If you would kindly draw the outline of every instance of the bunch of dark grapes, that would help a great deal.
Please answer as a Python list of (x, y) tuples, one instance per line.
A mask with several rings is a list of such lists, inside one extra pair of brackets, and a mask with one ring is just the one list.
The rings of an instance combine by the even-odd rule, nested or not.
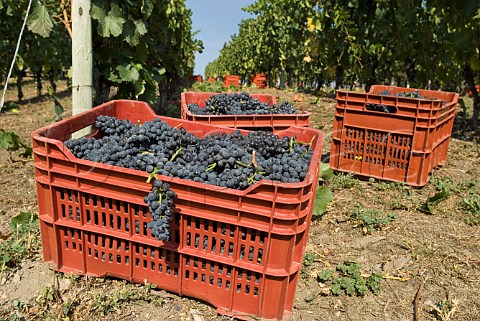
[(394, 106), (392, 106), (381, 104), (366, 103), (366, 109), (371, 111), (375, 111), (387, 113), (395, 113), (397, 110), (398, 109)]
[[(127, 120), (122, 121), (108, 116), (99, 116), (95, 126), (104, 137), (97, 138), (84, 138), (68, 140), (64, 144), (76, 157), (106, 164), (145, 171), (153, 176), (160, 175), (180, 178), (223, 187), (243, 190), (263, 179), (278, 181), (286, 183), (300, 182), (305, 179), (312, 155), (311, 144), (298, 143), (294, 137), (280, 137), (274, 134), (260, 131), (252, 132), (245, 136), (238, 131), (229, 134), (223, 133), (208, 135), (202, 138), (197, 137), (182, 128), (175, 128), (165, 122), (158, 119), (140, 124), (133, 124)], [(168, 223), (172, 220), (174, 194), (165, 183), (155, 180), (153, 189), (145, 199), (152, 214), (152, 221), (148, 225), (155, 237), (162, 240), (169, 239)]]
[[(432, 97), (430, 98), (423, 96), (417, 89), (412, 92), (408, 92), (406, 91), (402, 92), (398, 92), (394, 94), (393, 94), (388, 90), (381, 91), (378, 93), (379, 95), (390, 96), (402, 97), (411, 98), (422, 99), (433, 100), (437, 100), (439, 99)], [(444, 100), (442, 100), (442, 104), (444, 104), (447, 102)]]
[(173, 218), (173, 214), (174, 202), (176, 198), (175, 191), (171, 190), (169, 184), (157, 179), (153, 180), (153, 187), (150, 193), (146, 196), (144, 200), (147, 205), (152, 216), (152, 220), (147, 225), (153, 235), (157, 240), (166, 241), (170, 239), (171, 231), (169, 225)]
[(252, 98), (248, 93), (244, 92), (240, 93), (222, 93), (217, 95), (213, 95), (205, 101), (206, 105), (203, 109), (196, 104), (189, 104), (188, 107), (193, 114), (202, 115), (240, 115), (269, 114), (295, 114), (296, 112), (295, 108), (287, 102), (282, 102), (281, 104), (270, 106), (266, 103), (260, 103), (257, 98)]
[(410, 98), (427, 99), (429, 99), (420, 94), (418, 90), (411, 92), (403, 91), (405, 92), (398, 92), (394, 94), (392, 94), (389, 90), (385, 90), (378, 93), (380, 95), (388, 96), (405, 97)]

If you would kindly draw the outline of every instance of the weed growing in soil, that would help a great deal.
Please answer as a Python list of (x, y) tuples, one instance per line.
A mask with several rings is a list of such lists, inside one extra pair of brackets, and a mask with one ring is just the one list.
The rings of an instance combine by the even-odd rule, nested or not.
[(359, 225), (362, 229), (365, 234), (371, 234), (375, 230), (380, 230), (386, 225), (387, 225), (397, 218), (397, 215), (393, 213), (384, 213), (383, 211), (371, 209), (365, 209), (357, 205), (351, 212), (350, 214), (352, 218), (359, 221)]
[(435, 321), (446, 321), (450, 320), (454, 313), (458, 310), (459, 300), (454, 298), (452, 299), (447, 298), (447, 299), (442, 300), (434, 305), (430, 303), (430, 307), (433, 309), (429, 312), (433, 317)]
[(38, 223), (38, 216), (27, 212), (22, 212), (22, 213), (12, 218), (11, 224), (12, 232), (11, 234), (5, 236), (6, 239), (0, 240), (0, 274), (14, 268), (25, 258), (40, 250), (40, 243)]
[(303, 265), (305, 266), (309, 266), (313, 264), (316, 258), (315, 254), (307, 253), (304, 256), (303, 261)]
[(148, 302), (157, 303), (161, 303), (161, 298), (158, 297), (151, 294), (151, 290), (156, 288), (156, 286), (148, 284), (144, 286), (132, 286), (131, 284), (125, 283), (123, 287), (114, 290), (113, 293), (106, 293), (103, 291), (93, 293), (93, 308), (99, 316), (105, 316), (121, 308), (124, 303), (129, 302), (134, 302), (140, 305), (144, 304)]
[(369, 178), (369, 184), (371, 184), (375, 189), (380, 190), (392, 190), (401, 191), (407, 188), (408, 186), (404, 185), (406, 184), (402, 182), (393, 182), (381, 181), (377, 181), (373, 178)]
[(13, 312), (9, 315), (7, 320), (12, 321), (21, 321), (26, 319), (21, 315), (24, 313), (28, 310), (28, 305), (18, 300), (13, 300), (12, 303)]
[(463, 206), (468, 213), (471, 215), (468, 219), (467, 217), (467, 222), (472, 225), (480, 225), (480, 198), (477, 194), (471, 195), (473, 196), (463, 198)]
[(41, 307), (41, 316), (43, 320), (69, 320), (78, 304), (74, 299), (69, 298), (65, 300), (61, 299), (59, 292), (55, 288), (51, 286), (46, 286), (42, 291), (35, 301), (35, 306), (31, 309), (35, 310), (36, 307)]
[(450, 196), (450, 194), (449, 190), (441, 190), (441, 191), (431, 196), (428, 196), (427, 199), (420, 209), (422, 211), (427, 214), (433, 214), (433, 210), (436, 205), (445, 200)]
[(10, 132), (3, 130), (5, 129), (0, 129), (0, 148), (5, 150), (9, 152), (11, 161), (13, 162), (17, 161), (13, 158), (14, 153), (18, 153), (20, 157), (27, 158), (31, 157), (33, 152), (32, 148), (22, 141), (20, 137), (14, 132)]
[(360, 271), (361, 265), (354, 262), (344, 262), (336, 265), (335, 270), (324, 270), (318, 273), (317, 276), (318, 281), (322, 283), (327, 283), (331, 285), (331, 293), (334, 295), (340, 295), (344, 293), (350, 296), (363, 296), (370, 291), (374, 294), (378, 294), (380, 290), (380, 282), (384, 277), (380, 274), (362, 275)]
[(354, 175), (350, 173), (346, 174), (342, 173), (341, 173), (333, 175), (331, 181), (330, 186), (332, 190), (346, 189), (350, 189), (358, 186), (360, 181), (352, 176)]

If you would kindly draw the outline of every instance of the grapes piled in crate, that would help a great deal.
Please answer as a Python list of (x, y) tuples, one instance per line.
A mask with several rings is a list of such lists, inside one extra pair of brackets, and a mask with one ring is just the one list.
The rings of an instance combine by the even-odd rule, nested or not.
[[(96, 121), (96, 127), (103, 137), (97, 138), (93, 137), (67, 140), (65, 144), (76, 157), (107, 164), (145, 171), (151, 174), (152, 179), (158, 174), (166, 176), (176, 177), (223, 187), (243, 190), (263, 179), (280, 181), (286, 183), (300, 182), (305, 178), (312, 155), (311, 145), (297, 142), (295, 137), (281, 137), (264, 131), (252, 132), (245, 136), (238, 130), (230, 134), (223, 133), (208, 135), (202, 138), (193, 135), (182, 128), (175, 128), (158, 118), (140, 125), (127, 120), (121, 120), (108, 116), (99, 116)], [(152, 191), (144, 198), (152, 215), (152, 220), (147, 226), (158, 240), (168, 241), (171, 233), (169, 224), (172, 218), (175, 193), (169, 189), (168, 183), (154, 179)]]

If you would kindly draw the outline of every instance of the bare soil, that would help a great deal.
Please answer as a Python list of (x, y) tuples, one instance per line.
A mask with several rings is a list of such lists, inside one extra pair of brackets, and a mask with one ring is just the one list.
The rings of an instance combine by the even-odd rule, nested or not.
[[(291, 320), (414, 320), (414, 299), (418, 290), (418, 320), (480, 320), (480, 226), (469, 223), (472, 217), (463, 204), (463, 199), (480, 194), (480, 156), (479, 133), (468, 130), (468, 119), (459, 111), (456, 121), (447, 163), (433, 173), (429, 183), (424, 188), (414, 188), (401, 184), (362, 180), (339, 174), (326, 184), (333, 190), (334, 198), (324, 216), (312, 222), (306, 252), (311, 260), (303, 267), (297, 289)], [(39, 251), (32, 254), (25, 262), (0, 276), (0, 320), (114, 320), (184, 320), (228, 320), (228, 317), (217, 315), (214, 308), (208, 304), (143, 285), (134, 285), (118, 279), (88, 278), (57, 273), (43, 261)], [(37, 208), (33, 162), (21, 160), (18, 155), (14, 155), (14, 162), (6, 151), (0, 149), (0, 235), (8, 235), (10, 218), (23, 211), (36, 212)], [(383, 273), (379, 295), (369, 293), (364, 296), (331, 295), (330, 284), (318, 282), (317, 274), (325, 269), (332, 269), (339, 263), (353, 260), (361, 265), (362, 274)], [(27, 84), (24, 100), (18, 113), (6, 112), (0, 114), (0, 128), (18, 133), (29, 144), (31, 131), (53, 122), (55, 115), (52, 101), (45, 97), (37, 98), (34, 84)], [(266, 88), (254, 91), (273, 94), (281, 100), (290, 100), (298, 109), (312, 111), (311, 126), (322, 130), (326, 136), (323, 155), (328, 156), (333, 120), (334, 99)], [(357, 207), (396, 214), (395, 220), (370, 234), (349, 214)], [(427, 215), (419, 209), (429, 196), (433, 195), (443, 186), (448, 186), (451, 192), (449, 198), (434, 207), (433, 214)], [(71, 108), (69, 91), (63, 82), (59, 87), (61, 100), (68, 113)], [(15, 100), (15, 91), (10, 90), (6, 100)]]

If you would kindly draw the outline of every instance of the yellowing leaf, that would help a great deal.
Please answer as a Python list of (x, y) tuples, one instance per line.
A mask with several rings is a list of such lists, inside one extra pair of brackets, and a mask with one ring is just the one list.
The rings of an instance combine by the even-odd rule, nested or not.
[(307, 24), (308, 30), (311, 32), (315, 31), (316, 27), (317, 26), (313, 23), (313, 19), (311, 16), (309, 19), (308, 17)]

